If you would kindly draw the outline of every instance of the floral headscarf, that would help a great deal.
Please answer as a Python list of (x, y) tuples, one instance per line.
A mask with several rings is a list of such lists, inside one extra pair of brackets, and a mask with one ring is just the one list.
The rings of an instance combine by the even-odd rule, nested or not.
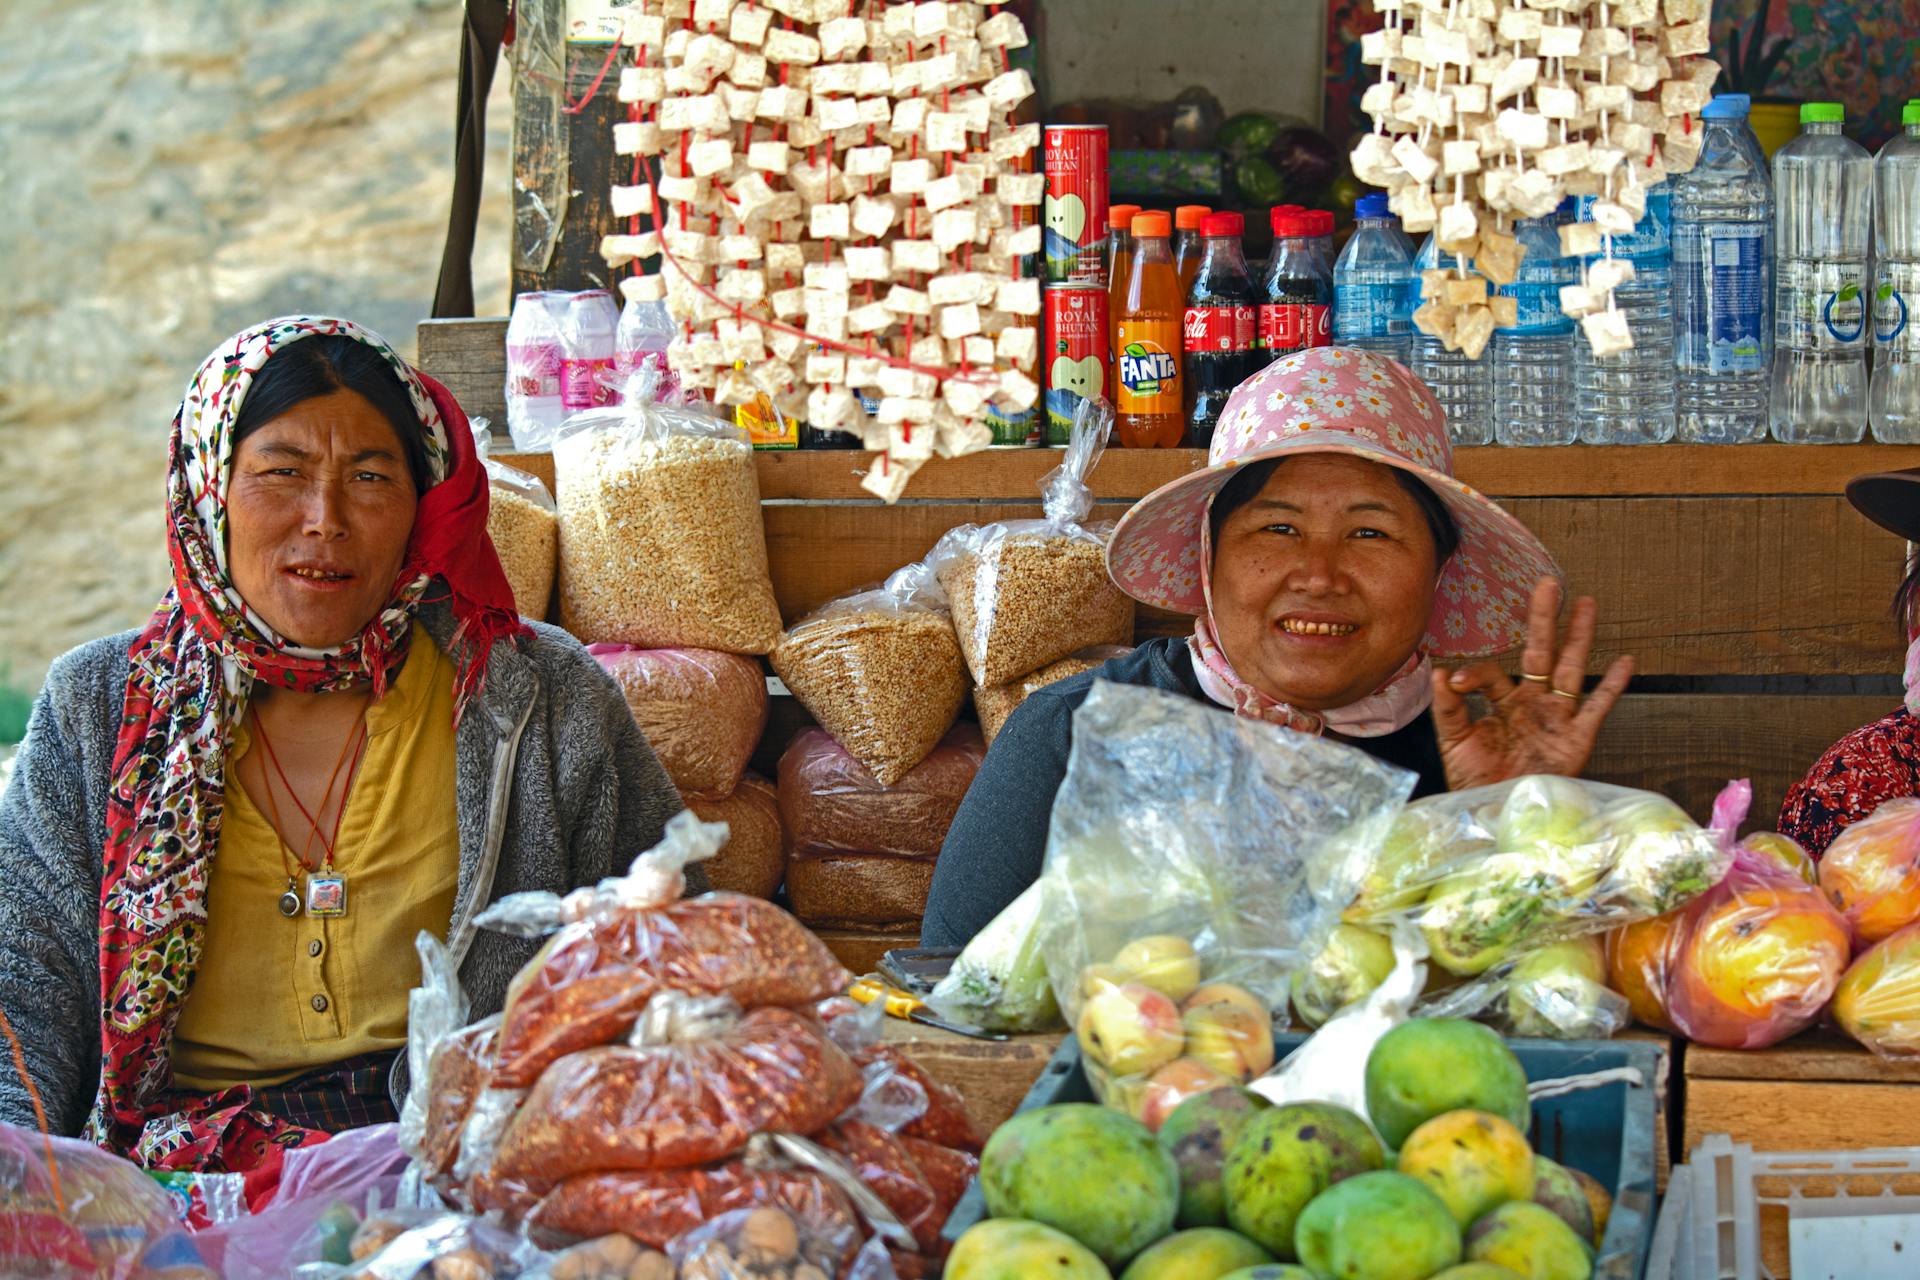
[[(193, 980), (205, 933), (209, 873), (222, 825), (227, 747), (256, 680), (304, 692), (331, 692), (369, 681), (378, 697), (404, 658), (414, 612), (436, 582), (444, 586), (460, 625), (455, 647), (457, 708), (481, 689), (492, 643), (523, 633), (504, 574), (486, 533), (487, 483), (463, 413), (447, 389), (407, 366), (377, 334), (345, 320), (286, 316), (243, 331), (207, 356), (190, 384), (172, 427), (167, 485), (168, 547), (174, 583), (130, 651), (130, 671), (111, 775), (100, 904), (101, 1070), (88, 1136), (152, 1169), (247, 1171), (276, 1163), (284, 1150), (325, 1138), (252, 1108), (253, 1090), (237, 1087), (204, 1097), (173, 1092), (172, 1034)], [(284, 640), (248, 606), (229, 577), (226, 546), (234, 429), (251, 382), (271, 356), (292, 342), (320, 335), (348, 336), (381, 353), (405, 387), (421, 424), (429, 473), (403, 566), (384, 609), (357, 636), (335, 650), (312, 650)]]

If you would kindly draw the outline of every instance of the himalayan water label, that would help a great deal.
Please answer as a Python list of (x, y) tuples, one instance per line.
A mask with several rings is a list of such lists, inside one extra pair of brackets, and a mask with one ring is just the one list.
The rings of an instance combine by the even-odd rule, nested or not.
[(1798, 350), (1848, 351), (1864, 347), (1867, 328), (1865, 265), (1862, 261), (1842, 261), (1793, 259), (1780, 263), (1780, 336)]
[(1716, 223), (1675, 227), (1673, 237), (1676, 362), (1681, 369), (1714, 374), (1746, 374), (1766, 371), (1771, 360), (1766, 339), (1767, 229), (1763, 223)]
[(1897, 353), (1904, 360), (1920, 359), (1920, 324), (1916, 324), (1911, 309), (1920, 299), (1920, 264), (1904, 262), (1881, 262), (1879, 266), (1873, 301), (1874, 340), (1880, 351), (1890, 354)]
[(1516, 320), (1514, 325), (1501, 329), (1506, 333), (1527, 336), (1554, 336), (1572, 333), (1574, 321), (1561, 310), (1560, 288), (1579, 283), (1579, 268), (1573, 259), (1555, 258), (1536, 261), (1530, 256), (1524, 262), (1515, 283), (1499, 287), (1499, 294), (1514, 298), (1516, 303)]
[(1407, 291), (1405, 285), (1396, 282), (1343, 283), (1337, 292), (1333, 320), (1336, 338), (1340, 341), (1401, 336), (1412, 330), (1404, 308)]
[[(1663, 183), (1648, 190), (1645, 211), (1630, 235), (1612, 237), (1615, 255), (1637, 261), (1667, 252), (1671, 242), (1671, 197), (1669, 189)], [(1583, 194), (1578, 201), (1578, 218), (1582, 221), (1591, 221), (1591, 210), (1600, 197)], [(1600, 255), (1589, 255), (1590, 262)]]

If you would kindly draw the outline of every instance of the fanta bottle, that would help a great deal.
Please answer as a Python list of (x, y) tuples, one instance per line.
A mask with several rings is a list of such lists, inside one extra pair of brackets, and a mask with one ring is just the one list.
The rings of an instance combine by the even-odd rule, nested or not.
[(1126, 447), (1178, 447), (1184, 432), (1181, 352), (1185, 309), (1171, 252), (1171, 217), (1162, 211), (1137, 214), (1132, 223), (1134, 250), (1131, 273), (1122, 305), (1116, 313), (1113, 364), (1117, 386), (1115, 436)]
[[(1117, 322), (1122, 310), (1131, 275), (1134, 247), (1132, 219), (1142, 211), (1138, 205), (1112, 205), (1109, 210), (1108, 259), (1108, 282), (1109, 298), (1108, 309), (1110, 350), (1119, 350), (1113, 343), (1117, 338)], [(1107, 394), (1110, 401), (1117, 403), (1118, 387), (1115, 367), (1109, 369)]]

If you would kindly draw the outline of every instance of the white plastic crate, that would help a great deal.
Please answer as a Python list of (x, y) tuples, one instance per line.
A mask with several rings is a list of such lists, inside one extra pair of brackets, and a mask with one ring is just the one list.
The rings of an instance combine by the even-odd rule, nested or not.
[(1837, 1152), (1760, 1153), (1719, 1134), (1707, 1136), (1694, 1151), (1692, 1160), (1673, 1169), (1652, 1244), (1645, 1280), (1786, 1280), (1765, 1266), (1760, 1246), (1763, 1206), (1775, 1206), (1786, 1214), (1790, 1240), (1798, 1240), (1802, 1256), (1791, 1280), (1913, 1280), (1920, 1275), (1920, 1147)]

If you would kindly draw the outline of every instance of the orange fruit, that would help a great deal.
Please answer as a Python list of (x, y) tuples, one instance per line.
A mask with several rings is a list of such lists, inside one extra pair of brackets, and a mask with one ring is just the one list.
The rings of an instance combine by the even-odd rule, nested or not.
[(1834, 992), (1851, 954), (1846, 924), (1815, 889), (1782, 879), (1722, 886), (1719, 898), (1695, 915), (1677, 956), (1671, 1008), (1676, 1024), (1688, 1037), (1701, 1043), (1730, 1048), (1761, 1048), (1802, 1030), (1816, 1018)]
[(1665, 1031), (1675, 1031), (1667, 1006), (1667, 983), (1672, 964), (1674, 943), (1686, 913), (1677, 911), (1624, 926), (1611, 932), (1606, 939), (1610, 986), (1627, 998), (1634, 1019), (1642, 1024)]
[(1839, 1028), (1877, 1053), (1904, 1055), (1920, 1054), (1920, 925), (1910, 926), (1871, 948), (1849, 967), (1836, 990), (1830, 1009)]
[(1829, 847), (1819, 867), (1819, 883), (1836, 909), (1845, 917), (1860, 945), (1871, 945), (1920, 920), (1920, 799), (1904, 798), (1887, 802), (1871, 815), (1845, 829)]

